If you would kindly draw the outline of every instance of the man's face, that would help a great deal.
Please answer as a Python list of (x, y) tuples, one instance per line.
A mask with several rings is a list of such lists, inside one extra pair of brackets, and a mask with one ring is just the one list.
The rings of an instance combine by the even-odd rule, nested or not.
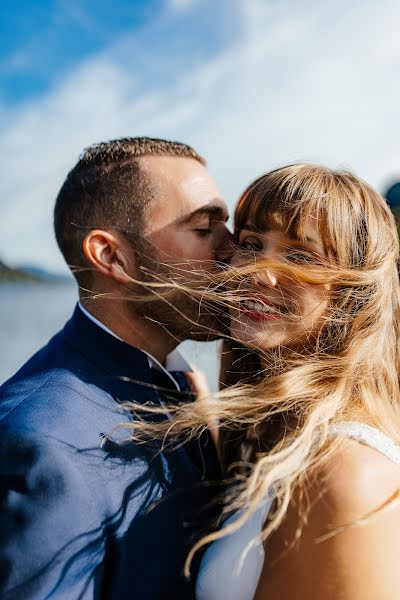
[(230, 248), (231, 236), (225, 224), (228, 217), (227, 208), (214, 181), (204, 166), (194, 159), (177, 157), (147, 157), (142, 160), (143, 168), (155, 184), (156, 191), (154, 200), (150, 204), (144, 218), (145, 222), (143, 235), (158, 252), (163, 261), (167, 263), (183, 261), (187, 264), (191, 263), (196, 270), (213, 271), (216, 267), (216, 261), (226, 260)]
[[(228, 217), (227, 208), (214, 181), (210, 176), (204, 166), (194, 159), (177, 157), (145, 157), (140, 164), (155, 185), (154, 197), (145, 211), (143, 237), (143, 253), (139, 260), (140, 273), (139, 277), (149, 281), (176, 282), (189, 288), (207, 286), (210, 274), (218, 270), (218, 263), (225, 262), (230, 258), (232, 236), (225, 224)], [(172, 304), (168, 304), (162, 299), (148, 303), (140, 309), (141, 313), (159, 322), (180, 339), (212, 339), (220, 328), (221, 315), (212, 315), (209, 309), (186, 293), (175, 291)], [(210, 334), (214, 330), (214, 335)]]

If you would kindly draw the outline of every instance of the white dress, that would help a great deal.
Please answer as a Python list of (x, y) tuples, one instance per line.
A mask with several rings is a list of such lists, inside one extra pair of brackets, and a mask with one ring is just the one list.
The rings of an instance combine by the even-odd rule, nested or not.
[[(264, 561), (264, 550), (263, 545), (259, 544), (248, 552), (242, 563), (243, 551), (252, 540), (260, 533), (272, 503), (270, 498), (238, 531), (212, 543), (205, 553), (201, 562), (196, 587), (196, 600), (253, 600)], [(355, 422), (345, 422), (333, 427), (331, 431), (332, 435), (347, 437), (355, 440), (379, 451), (395, 463), (400, 465), (400, 447), (395, 444), (393, 440), (377, 429), (366, 424)], [(228, 518), (222, 527), (225, 527), (239, 517), (240, 512)]]

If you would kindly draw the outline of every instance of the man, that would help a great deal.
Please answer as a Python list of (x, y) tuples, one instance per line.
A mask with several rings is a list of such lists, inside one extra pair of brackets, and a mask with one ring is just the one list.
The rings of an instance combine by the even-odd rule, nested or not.
[[(68, 324), (0, 389), (0, 597), (32, 600), (89, 598), (174, 600), (193, 598), (193, 583), (183, 578), (183, 563), (193, 541), (201, 510), (210, 500), (209, 487), (197, 484), (217, 474), (216, 456), (209, 437), (165, 453), (157, 443), (144, 445), (123, 441), (130, 432), (118, 426), (131, 423), (132, 415), (120, 405), (125, 401), (162, 403), (162, 394), (187, 389), (181, 371), (188, 369), (174, 349), (183, 338), (209, 339), (217, 318), (184, 292), (183, 286), (208, 277), (229, 254), (230, 235), (225, 225), (227, 209), (199, 154), (184, 144), (148, 138), (126, 138), (88, 148), (66, 178), (55, 205), (55, 231), (58, 244), (79, 285), (80, 302)], [(155, 283), (179, 282), (170, 293), (160, 295)]]

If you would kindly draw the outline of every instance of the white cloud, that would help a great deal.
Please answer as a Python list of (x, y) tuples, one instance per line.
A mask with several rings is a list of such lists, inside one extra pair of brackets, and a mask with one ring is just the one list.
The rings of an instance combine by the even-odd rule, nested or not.
[(177, 11), (186, 10), (193, 7), (194, 5), (198, 0), (169, 0), (169, 8), (173, 10), (173, 11)]
[[(14, 111), (0, 110), (2, 174), (2, 198), (0, 202), (0, 256), (21, 261), (36, 261), (53, 268), (62, 265), (51, 230), (51, 212), (56, 193), (66, 173), (83, 147), (95, 141), (121, 136), (145, 134), (179, 139), (191, 143), (204, 154), (231, 206), (241, 190), (254, 176), (279, 164), (300, 160), (313, 160), (333, 166), (346, 165), (378, 187), (395, 172), (400, 173), (400, 160), (398, 107), (400, 98), (400, 43), (396, 26), (400, 17), (400, 5), (394, 0), (346, 2), (342, 0), (322, 3), (312, 0), (299, 4), (289, 0), (277, 3), (254, 0), (220, 1), (218, 10), (211, 2), (193, 3), (176, 16), (172, 10), (132, 36), (125, 37), (119, 44), (78, 66), (48, 94)], [(210, 24), (220, 18), (224, 46), (205, 53), (191, 41), (193, 24), (207, 18)], [(205, 47), (213, 40), (204, 38)]]

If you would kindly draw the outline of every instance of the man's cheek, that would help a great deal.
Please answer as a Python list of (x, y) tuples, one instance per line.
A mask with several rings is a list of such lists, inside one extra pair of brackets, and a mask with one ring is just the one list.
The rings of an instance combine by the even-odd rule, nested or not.
[(199, 260), (208, 260), (212, 254), (211, 243), (207, 237), (201, 238), (194, 232), (175, 239), (175, 243), (181, 255), (188, 259)]

